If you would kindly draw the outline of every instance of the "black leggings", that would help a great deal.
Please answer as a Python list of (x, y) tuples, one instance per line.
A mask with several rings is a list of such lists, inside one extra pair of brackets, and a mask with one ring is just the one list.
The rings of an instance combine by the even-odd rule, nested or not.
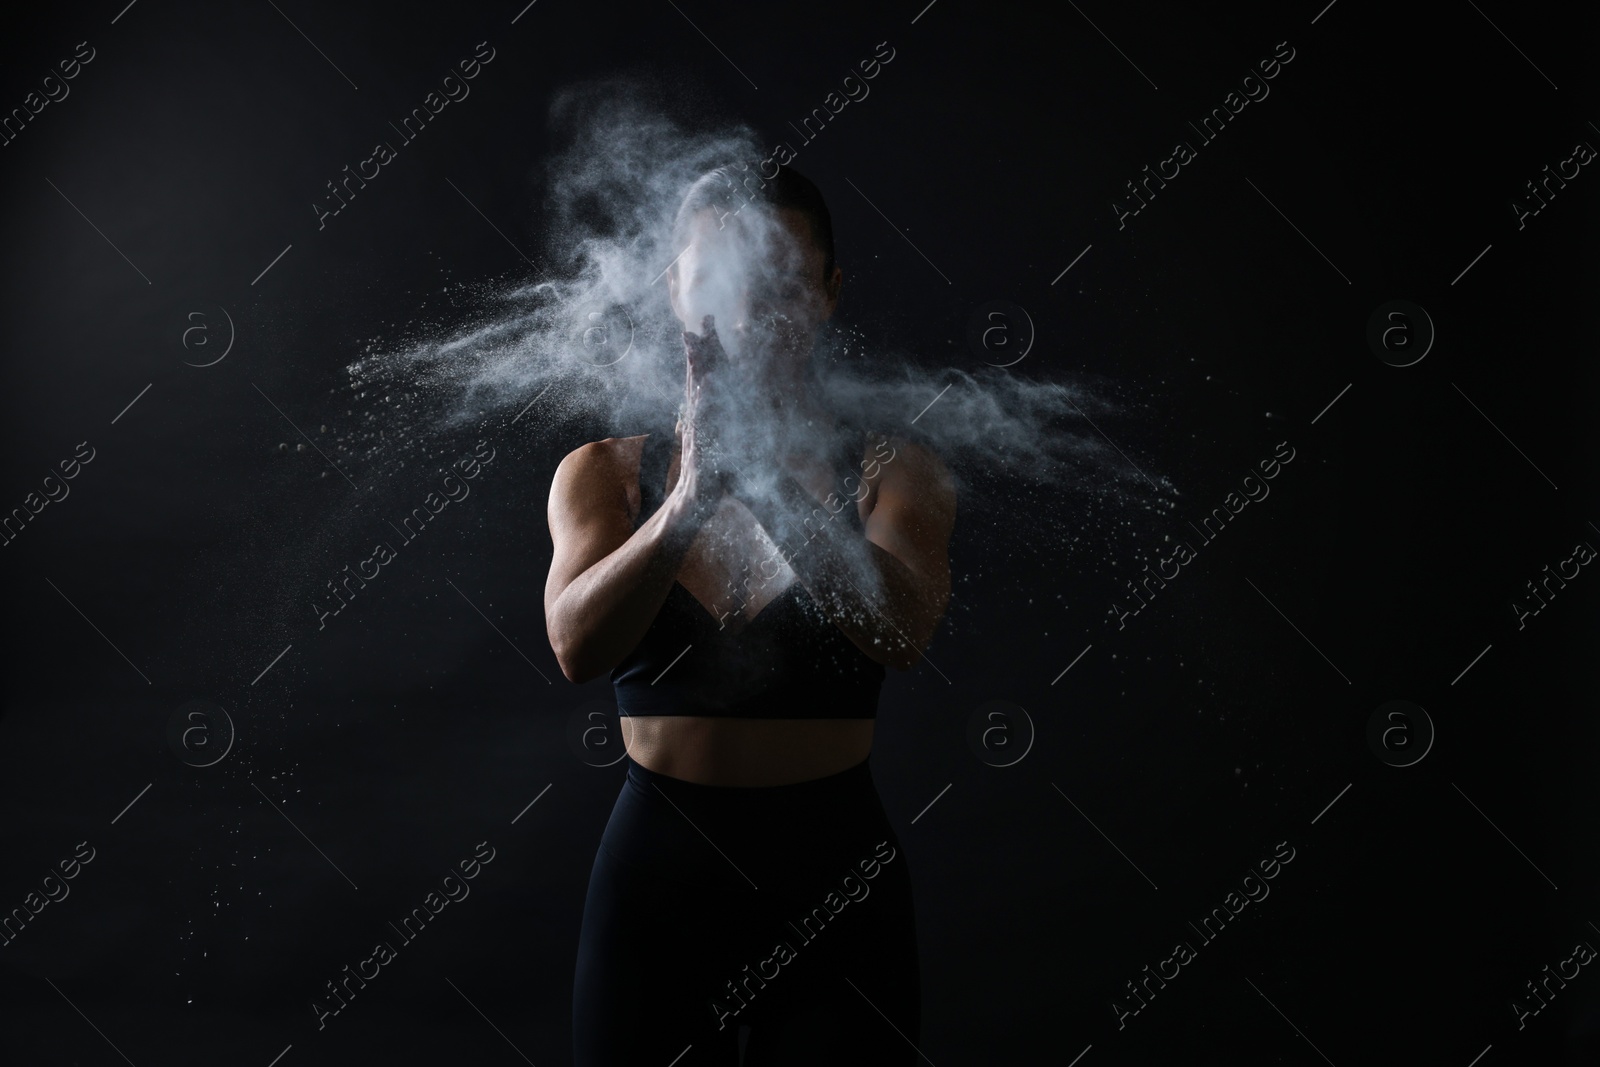
[(578, 950), (573, 999), (574, 1060), (577, 1067), (723, 1067), (794, 1064), (911, 1065), (919, 1060), (920, 979), (908, 859), (888, 822), (866, 761), (838, 774), (790, 785), (746, 788), (694, 784), (647, 770), (628, 758), (627, 777), (600, 842), (589, 883)]

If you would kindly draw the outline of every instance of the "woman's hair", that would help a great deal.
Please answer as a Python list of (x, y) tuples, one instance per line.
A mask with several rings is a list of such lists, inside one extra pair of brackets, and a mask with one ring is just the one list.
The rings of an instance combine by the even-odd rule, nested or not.
[(758, 209), (794, 209), (808, 220), (814, 242), (823, 254), (823, 284), (831, 277), (835, 266), (834, 247), (830, 213), (821, 192), (812, 181), (789, 167), (776, 165), (776, 174), (767, 178), (760, 169), (764, 162), (755, 166), (742, 162), (721, 166), (702, 175), (691, 184), (675, 216), (672, 230), (674, 249), (682, 249), (688, 242), (687, 232), (695, 216), (705, 210), (713, 211), (720, 221), (752, 204)]

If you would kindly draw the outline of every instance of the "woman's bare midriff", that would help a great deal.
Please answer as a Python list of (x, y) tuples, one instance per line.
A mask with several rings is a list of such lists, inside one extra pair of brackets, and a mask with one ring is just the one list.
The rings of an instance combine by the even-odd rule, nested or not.
[(628, 756), (648, 770), (699, 784), (742, 787), (786, 785), (839, 773), (866, 760), (871, 748), (874, 724), (873, 719), (742, 719), (717, 716), (622, 716), (620, 723)]

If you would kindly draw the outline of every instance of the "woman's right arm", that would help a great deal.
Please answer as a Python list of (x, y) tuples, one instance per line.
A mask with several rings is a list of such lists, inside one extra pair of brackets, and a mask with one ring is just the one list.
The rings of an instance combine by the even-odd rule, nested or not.
[(659, 509), (635, 531), (629, 513), (626, 495), (627, 461), (610, 442), (593, 442), (574, 450), (558, 465), (549, 496), (548, 517), (554, 552), (545, 591), (546, 622), (551, 644), (564, 676), (579, 684), (610, 670), (636, 646), (662, 606), (698, 530), (715, 506), (715, 501), (696, 500), (689, 480), (681, 477)]
[[(707, 466), (702, 457), (708, 446), (713, 453), (722, 406), (705, 387), (720, 365), (716, 352), (703, 350), (700, 336), (686, 332), (685, 392), (678, 432), (681, 447), (677, 480), (659, 509), (634, 531), (625, 489), (632, 476), (631, 463), (611, 441), (586, 444), (568, 455), (556, 470), (547, 507), (554, 552), (545, 591), (546, 624), (551, 644), (564, 675), (572, 682), (583, 683), (611, 669), (636, 647), (662, 606), (696, 535), (726, 494), (730, 475)], [(702, 327), (709, 334), (715, 323), (707, 316)]]

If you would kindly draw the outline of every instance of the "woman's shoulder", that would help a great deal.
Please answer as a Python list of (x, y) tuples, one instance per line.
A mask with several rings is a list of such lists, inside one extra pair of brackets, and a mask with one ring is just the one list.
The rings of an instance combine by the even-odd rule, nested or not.
[(630, 460), (635, 466), (650, 434), (642, 434), (601, 439), (580, 445), (568, 453), (561, 462), (561, 467), (588, 471), (598, 471), (613, 466), (621, 465), (626, 466)]
[(911, 459), (914, 466), (935, 469), (943, 468), (944, 464), (933, 442), (925, 435), (907, 427), (889, 426), (885, 428), (862, 427), (861, 431), (869, 457), (885, 464), (896, 458)]
[(946, 500), (953, 504), (955, 479), (931, 440), (927, 436), (907, 427), (891, 427), (884, 430), (865, 430), (866, 454), (863, 469), (882, 486), (933, 500)]
[(625, 492), (638, 473), (642, 451), (649, 434), (611, 437), (585, 443), (568, 452), (558, 465), (553, 478), (552, 493), (582, 492), (591, 493), (597, 490), (619, 489)]

